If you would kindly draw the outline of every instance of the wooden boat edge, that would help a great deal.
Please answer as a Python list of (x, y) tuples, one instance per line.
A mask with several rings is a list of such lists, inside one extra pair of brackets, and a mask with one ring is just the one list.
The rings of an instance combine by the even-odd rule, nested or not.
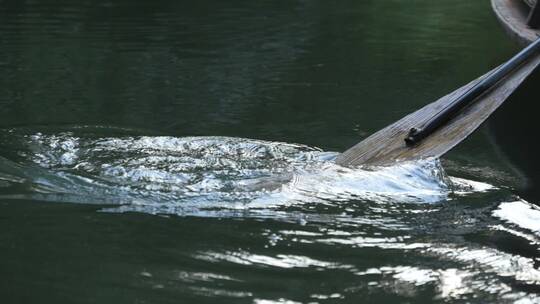
[(497, 18), (507, 33), (520, 44), (524, 46), (529, 44), (540, 37), (540, 30), (534, 30), (527, 26), (527, 21), (528, 13), (522, 8), (527, 4), (522, 3), (517, 0), (491, 0), (491, 4)]

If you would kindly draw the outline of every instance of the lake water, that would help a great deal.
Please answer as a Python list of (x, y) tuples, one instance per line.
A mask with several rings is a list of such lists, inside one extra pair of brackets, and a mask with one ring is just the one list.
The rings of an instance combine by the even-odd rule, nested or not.
[(443, 159), (430, 159), (381, 168), (349, 169), (333, 164), (336, 155), (382, 127), (470, 81), (513, 55), (519, 48), (502, 32), (486, 1), (453, 0), (373, 1), (164, 1), (0, 1), (0, 302), (5, 303), (526, 303), (540, 303), (540, 220), (537, 151), (528, 142), (523, 130), (536, 127), (533, 113), (523, 113), (537, 101), (539, 74), (532, 76), (485, 126)]

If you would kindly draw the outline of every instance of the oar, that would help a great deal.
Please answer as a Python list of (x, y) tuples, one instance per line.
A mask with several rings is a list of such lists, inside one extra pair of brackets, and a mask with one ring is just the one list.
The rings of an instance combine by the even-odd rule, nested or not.
[(475, 130), (498, 108), (540, 63), (540, 39), (538, 39), (507, 62), (468, 84), (390, 125), (367, 138), (338, 156), (336, 161), (339, 165), (351, 167), (365, 165), (387, 165), (397, 161), (414, 160), (431, 157), (440, 157), (461, 142)]

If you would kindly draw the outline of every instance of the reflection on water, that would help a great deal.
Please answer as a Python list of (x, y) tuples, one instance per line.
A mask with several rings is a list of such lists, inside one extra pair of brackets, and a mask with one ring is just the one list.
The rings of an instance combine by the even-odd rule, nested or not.
[[(540, 244), (537, 224), (540, 212), (537, 208), (491, 185), (446, 175), (437, 159), (395, 164), (389, 167), (349, 169), (333, 164), (336, 154), (302, 145), (223, 137), (136, 137), (132, 136), (104, 137), (79, 130), (49, 134), (13, 129), (2, 132), (2, 140), (18, 147), (17, 152), (0, 163), (1, 197), (5, 198), (106, 205), (101, 212), (138, 212), (151, 214), (207, 217), (225, 219), (251, 218), (282, 222), (282, 228), (237, 232), (264, 244), (263, 249), (233, 248), (225, 244), (194, 249), (183, 254), (190, 263), (205, 265), (191, 270), (179, 270), (151, 267), (140, 271), (139, 278), (153, 290), (172, 290), (208, 297), (251, 299), (256, 303), (295, 303), (290, 299), (274, 297), (270, 288), (254, 288), (258, 281), (275, 272), (287, 271), (291, 277), (276, 285), (291, 284), (300, 273), (309, 272), (311, 280), (325, 281), (335, 276), (348, 283), (310, 288), (296, 292), (297, 297), (317, 302), (344, 300), (364, 293), (396, 299), (420, 297), (426, 293), (439, 300), (484, 300), (536, 302), (540, 300), (531, 290), (540, 285), (536, 255), (521, 255), (507, 249), (489, 245), (492, 239), (509, 239), (513, 242), (536, 248)], [(499, 203), (501, 196), (512, 201)]]

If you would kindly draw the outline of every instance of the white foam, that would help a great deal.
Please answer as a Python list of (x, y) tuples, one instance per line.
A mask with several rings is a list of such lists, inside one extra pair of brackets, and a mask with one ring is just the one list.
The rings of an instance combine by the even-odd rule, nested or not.
[[(121, 202), (122, 207), (105, 209), (117, 212), (136, 211), (154, 214), (159, 213), (185, 214), (203, 216), (248, 211), (262, 214), (271, 210), (306, 204), (332, 205), (352, 201), (367, 201), (381, 203), (433, 203), (447, 199), (452, 183), (446, 176), (438, 159), (430, 159), (413, 162), (398, 163), (392, 166), (364, 169), (350, 169), (336, 165), (333, 161), (337, 154), (302, 145), (224, 137), (151, 137), (81, 138), (69, 133), (46, 135), (39, 133), (25, 138), (32, 153), (27, 153), (29, 160), (50, 171), (42, 176), (35, 176), (33, 181), (46, 186), (47, 191), (66, 194), (66, 201), (80, 195), (79, 203), (91, 197), (93, 202), (108, 204)], [(471, 191), (484, 191), (490, 188), (485, 184), (469, 182)], [(467, 184), (466, 180), (459, 180), (460, 185)]]

